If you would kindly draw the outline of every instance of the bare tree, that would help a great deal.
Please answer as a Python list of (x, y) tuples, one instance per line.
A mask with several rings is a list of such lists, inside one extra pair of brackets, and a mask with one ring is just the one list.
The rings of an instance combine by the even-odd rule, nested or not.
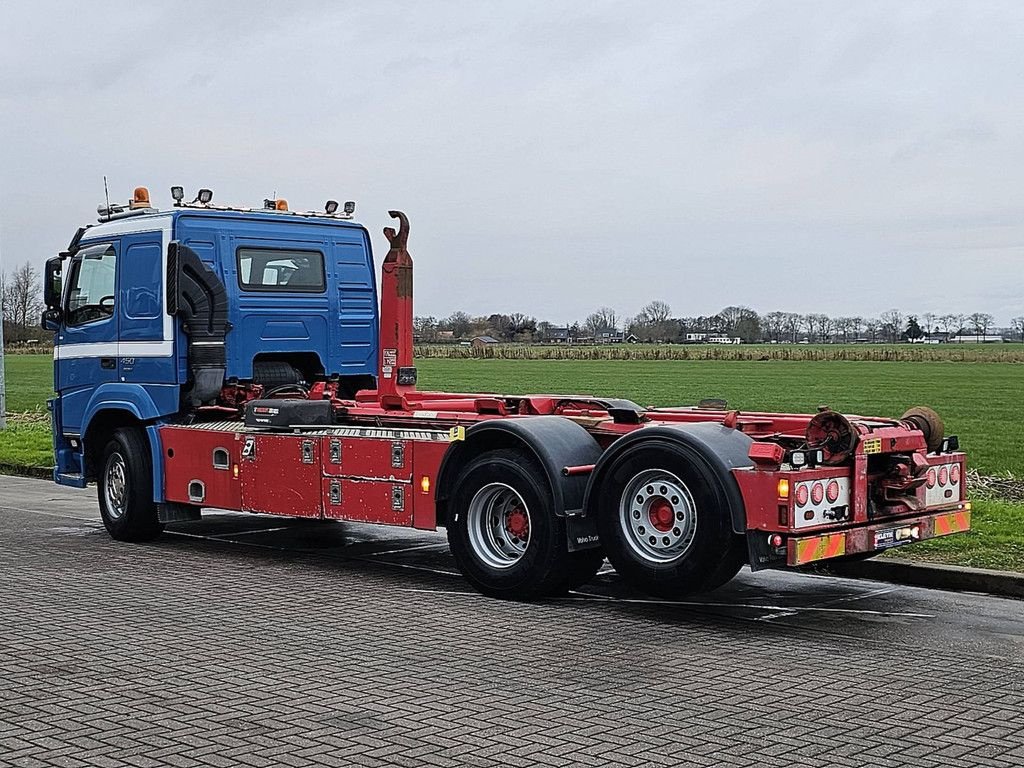
[(937, 328), (936, 324), (938, 319), (934, 313), (928, 312), (922, 314), (921, 318), (924, 325), (923, 331), (930, 336)]
[(774, 311), (768, 313), (762, 317), (762, 326), (765, 338), (770, 341), (779, 342), (784, 332), (785, 324), (785, 313), (778, 311)]
[(802, 316), (797, 313), (789, 312), (784, 314), (783, 328), (790, 341), (796, 342), (800, 326), (802, 322)]
[(816, 317), (812, 314), (809, 314), (800, 316), (800, 324), (807, 336), (807, 341), (812, 342), (816, 341), (815, 334), (817, 323)]
[(607, 307), (601, 307), (586, 318), (584, 325), (590, 334), (595, 337), (602, 332), (610, 332), (618, 330), (618, 316), (614, 309)]
[(883, 328), (882, 329), (890, 342), (895, 343), (899, 341), (903, 328), (903, 316), (899, 309), (891, 309), (881, 314), (880, 319)]
[(970, 315), (968, 319), (975, 333), (982, 336), (987, 335), (988, 329), (992, 326), (994, 319), (992, 314), (976, 312)]
[(639, 311), (638, 315), (634, 318), (634, 322), (641, 323), (655, 324), (664, 322), (671, 317), (671, 309), (670, 305), (663, 301), (655, 300), (646, 305)]
[(819, 340), (823, 343), (831, 342), (834, 325), (834, 321), (825, 314), (818, 313), (815, 316), (817, 324), (817, 329)]
[(30, 328), (36, 325), (43, 306), (41, 292), (41, 286), (38, 272), (32, 264), (27, 261), (5, 281), (4, 296), (4, 317), (17, 335), (24, 339)]
[(10, 305), (10, 292), (8, 288), (8, 279), (6, 273), (0, 271), (0, 317), (3, 323), (12, 323), (11, 316), (12, 308)]

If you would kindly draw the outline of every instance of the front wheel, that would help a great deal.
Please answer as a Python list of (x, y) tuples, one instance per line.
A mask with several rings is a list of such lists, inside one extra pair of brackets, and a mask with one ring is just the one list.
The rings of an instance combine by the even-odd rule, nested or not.
[(643, 591), (665, 598), (674, 598), (715, 589), (732, 579), (745, 562), (743, 539), (732, 532), (728, 496), (721, 480), (701, 455), (684, 444), (638, 444), (616, 459), (603, 478), (598, 495), (598, 522), (601, 540), (611, 563), (626, 581)]
[(568, 549), (565, 521), (555, 514), (548, 481), (540, 467), (526, 455), (516, 451), (503, 449), (486, 452), (470, 461), (456, 480), (451, 499), (451, 514), (447, 524), (449, 545), (460, 571), (477, 590), (489, 596), (517, 600), (528, 600), (561, 594), (589, 579), (598, 568), (593, 555), (586, 559), (574, 558)]
[(152, 470), (149, 446), (141, 430), (133, 428), (124, 428), (116, 431), (102, 451), (98, 468), (97, 488), (101, 517), (105, 527), (112, 538), (122, 541), (139, 542), (155, 539), (164, 529), (158, 519), (156, 506), (152, 499)]

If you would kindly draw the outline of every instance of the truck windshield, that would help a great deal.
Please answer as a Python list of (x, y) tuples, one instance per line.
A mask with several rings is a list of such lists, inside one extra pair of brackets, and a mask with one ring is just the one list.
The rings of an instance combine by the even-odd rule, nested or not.
[(108, 318), (113, 315), (115, 299), (116, 252), (112, 246), (106, 245), (87, 249), (75, 256), (72, 262), (67, 299), (66, 324), (70, 327)]
[(244, 290), (255, 291), (321, 292), (325, 289), (324, 276), (324, 255), (317, 251), (310, 251), (258, 248), (238, 248), (238, 281)]

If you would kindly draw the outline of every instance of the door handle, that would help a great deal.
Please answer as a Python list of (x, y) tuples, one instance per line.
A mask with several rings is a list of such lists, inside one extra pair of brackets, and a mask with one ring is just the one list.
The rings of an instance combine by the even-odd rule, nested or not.
[(116, 358), (108, 357), (104, 357), (100, 359), (100, 364), (102, 369), (111, 370), (116, 369)]

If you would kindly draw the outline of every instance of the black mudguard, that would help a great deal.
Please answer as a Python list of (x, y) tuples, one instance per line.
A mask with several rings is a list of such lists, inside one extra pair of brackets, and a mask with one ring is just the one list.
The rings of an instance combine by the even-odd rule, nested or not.
[(544, 470), (552, 490), (555, 513), (566, 518), (571, 551), (599, 546), (596, 531), (590, 520), (582, 519), (587, 482), (586, 476), (563, 476), (563, 467), (595, 464), (601, 456), (601, 447), (583, 427), (568, 419), (557, 416), (534, 416), (521, 418), (497, 419), (477, 423), (466, 430), (465, 440), (452, 443), (443, 460), (439, 472), (436, 500), (439, 525), (445, 521), (448, 496), (461, 468), (474, 455), (494, 448), (517, 447), (533, 456)]
[(725, 427), (717, 423), (693, 423), (695, 424), (661, 425), (641, 428), (631, 432), (618, 440), (603, 453), (589, 478), (583, 503), (585, 517), (594, 517), (592, 501), (607, 469), (616, 458), (637, 444), (657, 441), (680, 443), (696, 450), (720, 478), (729, 501), (729, 511), (733, 531), (738, 534), (746, 534), (746, 515), (741, 493), (731, 470), (739, 468), (749, 468), (753, 466), (748, 454), (752, 438), (738, 430)]

